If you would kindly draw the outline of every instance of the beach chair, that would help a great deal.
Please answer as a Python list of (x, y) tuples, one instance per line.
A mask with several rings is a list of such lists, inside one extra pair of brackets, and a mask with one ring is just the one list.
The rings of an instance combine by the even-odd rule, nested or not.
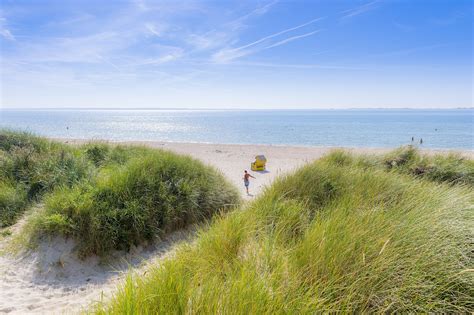
[(266, 163), (267, 161), (264, 155), (257, 155), (255, 158), (255, 162), (252, 162), (251, 165), (251, 170), (254, 171), (264, 171), (265, 169)]

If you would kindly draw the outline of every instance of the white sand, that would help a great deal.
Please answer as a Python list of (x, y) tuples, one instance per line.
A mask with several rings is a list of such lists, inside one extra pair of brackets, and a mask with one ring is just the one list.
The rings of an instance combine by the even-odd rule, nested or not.
[[(333, 149), (325, 147), (299, 147), (260, 145), (201, 144), (187, 143), (151, 142), (133, 142), (169, 150), (178, 153), (192, 156), (219, 169), (241, 192), (244, 199), (250, 199), (256, 196), (279, 175), (292, 171), (304, 164), (319, 158)], [(250, 168), (250, 163), (254, 161), (256, 155), (265, 155), (267, 159), (267, 167), (265, 172), (253, 172)], [(250, 195), (246, 195), (243, 183), (244, 170), (247, 170), (255, 179), (250, 178)], [(383, 149), (368, 149), (358, 150), (352, 149), (361, 152), (373, 151), (374, 152), (383, 152)]]
[(189, 229), (172, 233), (165, 239), (153, 246), (135, 248), (128, 253), (114, 252), (106, 261), (95, 256), (83, 260), (77, 259), (74, 241), (57, 237), (51, 240), (44, 240), (35, 251), (31, 251), (19, 257), (15, 257), (4, 255), (0, 257), (0, 313), (21, 314), (69, 314), (79, 312), (93, 303), (102, 299), (106, 300), (111, 297), (126, 275), (132, 270), (137, 275), (143, 275), (150, 266), (155, 265), (162, 259), (170, 255), (180, 242), (191, 239), (194, 231)]
[[(110, 296), (130, 269), (136, 270), (137, 274), (143, 274), (147, 267), (172, 253), (176, 243), (185, 239), (190, 239), (191, 231), (173, 233), (166, 240), (146, 249), (136, 249), (130, 254), (116, 253), (106, 262), (101, 262), (96, 256), (83, 261), (78, 260), (74, 253), (74, 241), (57, 238), (42, 243), (36, 251), (27, 253), (20, 257), (0, 256), (0, 313), (23, 314), (37, 313), (48, 314), (63, 314), (75, 313), (93, 302)], [(264, 187), (269, 184), (279, 175), (288, 172), (329, 152), (333, 148), (249, 145), (194, 144), (156, 142), (127, 142), (137, 144), (144, 144), (190, 155), (218, 168), (227, 178), (239, 188), (244, 199), (251, 199), (259, 195)], [(242, 178), (244, 169), (250, 170), (250, 165), (255, 155), (264, 154), (268, 160), (266, 172), (249, 172), (257, 178), (251, 181), (250, 189), (251, 195), (246, 196)], [(357, 153), (385, 153), (388, 149), (349, 149)], [(83, 143), (83, 140), (61, 140), (70, 143)], [(0, 239), (0, 248), (7, 243), (5, 239)], [(472, 158), (473, 151), (463, 152)], [(14, 234), (17, 229), (13, 228)]]
[[(293, 146), (258, 145), (214, 144), (165, 142), (153, 141), (125, 141), (123, 142), (112, 142), (110, 143), (131, 144), (138, 144), (172, 151), (177, 153), (189, 155), (217, 168), (235, 185), (239, 188), (244, 199), (251, 199), (259, 194), (265, 186), (270, 184), (278, 175), (290, 172), (303, 165), (319, 158), (331, 151), (337, 149), (343, 149), (354, 153), (365, 154), (379, 154), (388, 152), (394, 149), (380, 148), (352, 148)], [(255, 156), (261, 154), (265, 155), (267, 159), (267, 170), (264, 172), (252, 172), (250, 169), (250, 163), (254, 161)], [(244, 170), (248, 170), (257, 179), (251, 179), (250, 184), (250, 196), (246, 195), (243, 183), (243, 175)], [(72, 144), (79, 144), (89, 142), (85, 140), (73, 140), (57, 139)], [(429, 154), (451, 152), (446, 150), (423, 150), (423, 152)], [(474, 158), (474, 151), (455, 151), (469, 157)]]

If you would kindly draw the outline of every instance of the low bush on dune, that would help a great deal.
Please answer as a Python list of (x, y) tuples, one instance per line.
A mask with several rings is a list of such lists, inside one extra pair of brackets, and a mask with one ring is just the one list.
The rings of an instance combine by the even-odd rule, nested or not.
[(414, 178), (410, 175), (388, 172), (370, 158), (363, 159), (337, 152), (319, 161), (302, 168), (294, 174), (277, 180), (261, 197), (243, 209), (216, 218), (207, 230), (200, 232), (196, 241), (179, 249), (175, 256), (157, 266), (144, 277), (130, 277), (112, 300), (95, 308), (95, 313), (146, 314), (164, 313), (189, 314), (199, 313), (268, 314), (311, 314), (322, 312), (472, 312), (474, 306), (472, 288), (474, 288), (472, 234), (474, 228), (473, 191), (471, 187), (460, 185), (455, 186)]

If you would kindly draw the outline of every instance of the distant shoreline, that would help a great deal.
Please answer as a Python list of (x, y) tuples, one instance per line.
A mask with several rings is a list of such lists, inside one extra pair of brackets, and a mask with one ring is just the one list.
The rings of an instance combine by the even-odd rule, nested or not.
[(105, 107), (75, 108), (74, 107), (68, 108), (48, 108), (0, 108), (0, 110), (11, 111), (69, 111), (69, 110), (82, 111), (106, 110), (117, 111), (121, 110), (128, 111), (139, 110), (161, 111), (159, 110), (167, 111), (171, 110), (176, 111), (343, 111), (352, 110), (356, 111), (361, 110), (378, 110), (385, 111), (408, 110), (428, 110), (426, 111), (435, 110), (474, 110), (474, 107), (456, 107), (434, 108), (420, 108), (416, 107), (410, 108), (403, 107), (397, 108), (372, 107), (340, 108), (171, 108), (161, 108), (145, 107), (139, 108), (125, 107), (121, 108)]
[[(343, 150), (380, 153), (388, 152), (401, 146), (385, 147), (374, 147), (352, 146), (325, 146), (309, 145), (287, 144), (270, 144), (260, 143), (256, 144), (250, 143), (225, 143), (203, 142), (189, 142), (171, 141), (149, 140), (120, 140), (96, 138), (83, 138), (46, 137), (52, 140), (70, 143), (71, 144), (81, 144), (91, 142), (102, 142), (119, 144), (152, 146), (152, 147), (169, 145), (173, 146), (177, 145), (190, 146), (196, 145), (211, 146), (225, 146), (256, 147), (282, 148), (307, 149), (332, 150), (342, 149)], [(439, 153), (443, 154), (452, 153), (466, 154), (474, 159), (474, 149), (450, 148), (430, 148), (420, 147), (415, 145), (415, 147), (424, 153), (433, 154)], [(411, 145), (407, 143), (403, 146)]]

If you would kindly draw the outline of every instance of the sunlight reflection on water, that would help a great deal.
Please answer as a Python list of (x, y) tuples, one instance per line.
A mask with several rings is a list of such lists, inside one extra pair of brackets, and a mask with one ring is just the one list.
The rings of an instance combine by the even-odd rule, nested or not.
[(271, 144), (365, 147), (394, 147), (410, 143), (412, 135), (418, 141), (423, 138), (423, 146), (433, 148), (454, 148), (473, 149), (473, 109), (461, 110), (284, 110), (270, 111), (232, 110), (228, 111), (212, 110), (34, 110), (0, 110), (0, 127), (28, 130), (46, 136), (64, 138), (126, 140), (144, 140), (190, 142)]

